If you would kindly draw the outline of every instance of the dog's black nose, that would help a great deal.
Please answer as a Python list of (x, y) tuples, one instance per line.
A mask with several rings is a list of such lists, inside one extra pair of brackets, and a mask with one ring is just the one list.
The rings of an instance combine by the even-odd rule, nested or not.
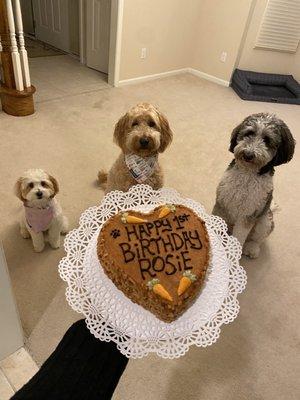
[(149, 141), (149, 139), (144, 137), (142, 137), (141, 139), (140, 137), (140, 142), (141, 148), (145, 148), (144, 149), (148, 147)]
[(43, 194), (40, 190), (36, 192), (36, 195), (38, 199), (41, 199), (43, 196)]
[(244, 151), (243, 156), (244, 160), (247, 161), (252, 161), (254, 158), (254, 154), (252, 152), (248, 151)]

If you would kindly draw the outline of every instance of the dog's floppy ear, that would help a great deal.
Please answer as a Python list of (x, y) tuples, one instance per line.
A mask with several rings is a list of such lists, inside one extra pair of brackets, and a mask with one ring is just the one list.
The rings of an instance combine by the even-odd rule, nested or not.
[(52, 184), (54, 189), (54, 194), (50, 197), (54, 197), (59, 191), (59, 186), (57, 181), (52, 175), (48, 174), (48, 177)]
[(23, 202), (25, 202), (26, 199), (23, 197), (22, 192), (22, 183), (23, 179), (24, 178), (20, 177), (15, 184), (14, 188), (14, 192), (17, 197)]
[(116, 124), (115, 126), (114, 133), (114, 140), (117, 145), (122, 148), (123, 148), (124, 134), (126, 130), (128, 123), (128, 121), (129, 117), (127, 112), (126, 114), (122, 116)]
[(231, 137), (229, 151), (233, 153), (235, 148), (237, 144), (237, 138), (240, 131), (244, 123), (243, 121), (242, 123), (238, 125), (238, 126), (234, 128), (231, 134)]
[(157, 111), (158, 116), (160, 124), (161, 130), (161, 142), (160, 146), (158, 150), (161, 153), (165, 151), (165, 150), (171, 142), (173, 138), (173, 134), (168, 121), (165, 115)]
[(288, 127), (281, 119), (278, 125), (279, 132), (281, 136), (281, 142), (277, 150), (276, 154), (271, 162), (273, 166), (277, 166), (288, 162), (292, 159), (294, 152), (295, 145), (295, 141)]

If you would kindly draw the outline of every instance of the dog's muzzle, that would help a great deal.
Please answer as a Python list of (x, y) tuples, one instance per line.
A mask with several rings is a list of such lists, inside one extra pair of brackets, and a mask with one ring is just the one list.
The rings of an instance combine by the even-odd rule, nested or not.
[(141, 149), (147, 149), (149, 145), (150, 142), (148, 138), (146, 137), (141, 137), (139, 141)]
[(244, 161), (249, 162), (253, 161), (255, 157), (254, 153), (252, 151), (244, 150), (242, 154), (242, 156), (244, 160)]

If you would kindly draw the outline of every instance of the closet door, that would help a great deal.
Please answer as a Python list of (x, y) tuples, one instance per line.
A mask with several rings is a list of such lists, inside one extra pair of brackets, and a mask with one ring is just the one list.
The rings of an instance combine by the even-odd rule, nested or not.
[(86, 56), (86, 60), (87, 66), (102, 72), (108, 73), (109, 49), (110, 20), (111, 12), (111, 0), (90, 0), (87, 2), (86, 25), (87, 29)]
[(64, 0), (32, 0), (35, 24), (35, 30), (36, 38), (55, 47), (64, 51), (69, 52), (70, 48), (69, 25), (68, 1)]

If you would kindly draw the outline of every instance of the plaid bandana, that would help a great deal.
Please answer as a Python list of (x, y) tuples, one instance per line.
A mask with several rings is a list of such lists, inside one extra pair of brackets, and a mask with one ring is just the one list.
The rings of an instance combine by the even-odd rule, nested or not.
[(125, 155), (125, 162), (132, 176), (138, 183), (142, 183), (146, 181), (153, 173), (157, 162), (157, 154), (152, 156), (146, 157), (141, 157), (135, 154), (127, 154), (129, 155)]
[(26, 221), (29, 227), (36, 233), (42, 232), (45, 231), (48, 226), (52, 220), (54, 215), (54, 209), (52, 204), (51, 203), (45, 208), (30, 208), (32, 207), (25, 206), (25, 215)]

